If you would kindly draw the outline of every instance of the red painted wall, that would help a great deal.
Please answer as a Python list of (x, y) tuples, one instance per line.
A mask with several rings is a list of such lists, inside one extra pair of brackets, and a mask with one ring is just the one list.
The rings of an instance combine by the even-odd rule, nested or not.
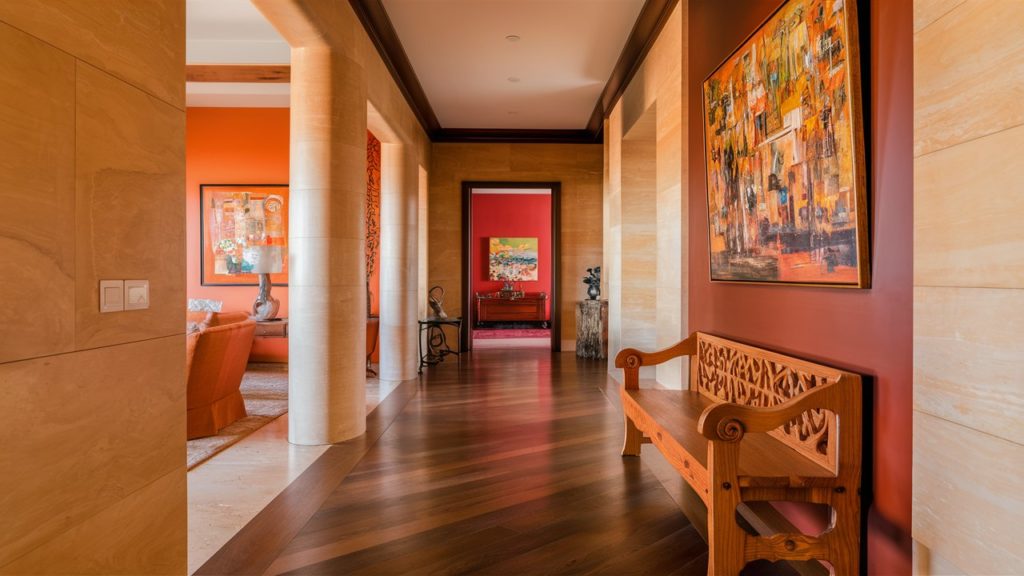
[[(189, 298), (205, 298), (223, 300), (223, 311), (250, 311), (257, 292), (257, 287), (221, 287), (200, 285), (200, 247), (199, 184), (247, 184), (270, 183), (285, 184), (289, 182), (289, 110), (284, 108), (256, 109), (212, 108), (188, 108), (187, 112), (186, 137), (187, 293)], [(254, 345), (251, 358), (260, 361), (287, 361), (287, 340), (259, 338)], [(281, 302), (279, 316), (286, 317), (288, 313), (288, 287), (277, 286), (271, 291)]]
[(857, 2), (861, 11), (868, 10), (869, 30), (861, 29), (861, 52), (871, 71), (864, 79), (871, 196), (872, 289), (862, 290), (740, 285), (710, 282), (709, 271), (707, 210), (702, 132), (701, 83), (781, 2), (777, 0), (691, 0), (689, 20), (689, 87), (689, 170), (689, 328), (712, 332), (832, 364), (874, 377), (873, 429), (874, 433), (873, 478), (865, 478), (865, 484), (873, 483), (875, 498), (868, 536), (869, 574), (910, 574), (912, 369), (912, 118), (912, 26), (913, 10), (911, 1), (876, 0)]
[[(501, 289), (503, 282), (489, 280), (489, 237), (537, 237), (539, 260), (538, 280), (518, 283), (525, 292), (545, 292), (551, 295), (552, 264), (550, 255), (552, 234), (551, 217), (551, 194), (474, 194), (472, 201), (472, 228), (473, 232), (472, 255), (473, 292), (491, 292)], [(550, 319), (550, 300), (547, 306)]]

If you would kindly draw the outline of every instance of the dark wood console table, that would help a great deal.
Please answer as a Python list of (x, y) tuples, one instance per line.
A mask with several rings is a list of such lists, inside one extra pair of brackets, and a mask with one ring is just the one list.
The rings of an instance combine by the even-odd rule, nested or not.
[(546, 328), (548, 324), (546, 305), (548, 296), (545, 292), (533, 293), (527, 292), (511, 296), (507, 296), (500, 293), (476, 294), (476, 325), (480, 326), (483, 322), (542, 322)]

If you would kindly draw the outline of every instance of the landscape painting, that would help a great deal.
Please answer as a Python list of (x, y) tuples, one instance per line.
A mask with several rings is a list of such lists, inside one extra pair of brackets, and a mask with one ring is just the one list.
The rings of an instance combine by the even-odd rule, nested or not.
[(538, 281), (538, 238), (516, 238), (490, 237), (489, 242), (489, 279), (493, 281)]
[(703, 83), (703, 100), (712, 281), (784, 283), (864, 287), (869, 284), (866, 191), (855, 4), (852, 0), (789, 0)]

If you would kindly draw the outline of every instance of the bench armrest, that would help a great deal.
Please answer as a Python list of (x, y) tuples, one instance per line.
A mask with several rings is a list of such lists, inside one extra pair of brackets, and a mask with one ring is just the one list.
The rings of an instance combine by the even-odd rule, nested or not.
[(685, 355), (696, 355), (696, 334), (668, 348), (653, 352), (645, 352), (632, 348), (623, 349), (617, 355), (615, 361), (615, 367), (624, 369), (626, 389), (639, 389), (639, 370), (641, 366), (651, 366), (663, 363), (671, 359)]
[(755, 407), (729, 403), (719, 403), (704, 410), (697, 424), (698, 431), (711, 441), (738, 442), (745, 433), (767, 432), (775, 429), (794, 419), (807, 410), (825, 409), (839, 414), (843, 412), (843, 389), (853, 384), (844, 376), (837, 381), (826, 384), (805, 392), (779, 405), (771, 407)]

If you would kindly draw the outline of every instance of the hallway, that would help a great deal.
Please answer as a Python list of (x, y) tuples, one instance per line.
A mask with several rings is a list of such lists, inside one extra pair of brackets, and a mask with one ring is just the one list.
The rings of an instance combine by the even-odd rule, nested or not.
[(650, 470), (640, 460), (620, 458), (622, 417), (605, 395), (604, 363), (577, 361), (573, 355), (530, 350), (508, 351), (475, 351), (460, 368), (451, 362), (430, 370), (420, 382), (405, 382), (370, 415), (366, 437), (333, 446), (197, 573), (341, 574), (458, 573), (520, 574), (549, 573), (602, 573), (703, 574), (706, 570), (706, 545)]

